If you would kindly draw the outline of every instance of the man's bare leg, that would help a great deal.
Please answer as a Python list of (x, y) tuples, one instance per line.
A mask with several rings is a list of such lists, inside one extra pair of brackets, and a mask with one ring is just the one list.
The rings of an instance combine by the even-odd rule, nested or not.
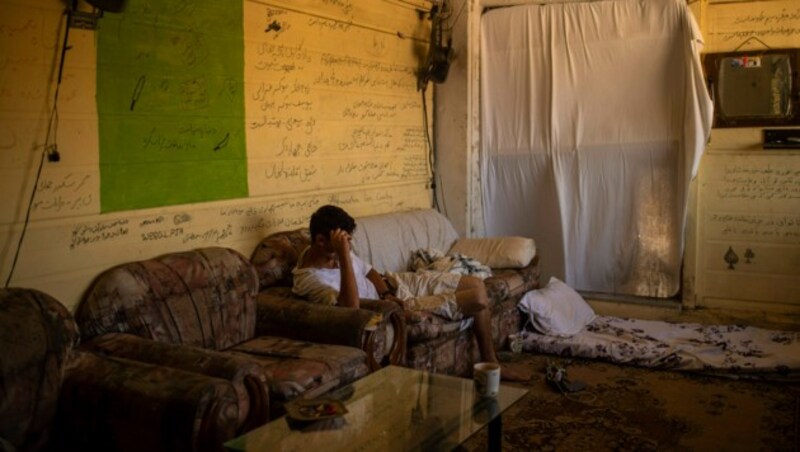
[[(465, 315), (473, 318), (473, 330), (481, 357), (483, 361), (499, 363), (492, 339), (490, 317), (488, 306), (488, 297), (484, 284), (480, 279), (469, 276), (462, 277), (456, 290), (456, 301), (460, 309)], [(511, 369), (501, 368), (501, 378), (510, 381), (527, 381), (530, 377)]]

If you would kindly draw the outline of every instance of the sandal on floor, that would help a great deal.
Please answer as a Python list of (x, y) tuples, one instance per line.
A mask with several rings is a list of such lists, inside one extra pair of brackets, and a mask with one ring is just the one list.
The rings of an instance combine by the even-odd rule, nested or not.
[(578, 380), (570, 381), (567, 377), (566, 364), (564, 365), (548, 361), (546, 372), (546, 381), (554, 388), (563, 393), (571, 393), (578, 392), (586, 388), (586, 383)]

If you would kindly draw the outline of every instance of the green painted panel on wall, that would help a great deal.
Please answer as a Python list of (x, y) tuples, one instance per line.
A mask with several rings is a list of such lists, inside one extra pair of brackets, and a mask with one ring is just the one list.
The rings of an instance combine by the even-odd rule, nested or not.
[(105, 13), (98, 30), (97, 101), (99, 124), (101, 185), (101, 210), (106, 212), (244, 197), (248, 195), (243, 88), (244, 63), (242, 9), (242, 1), (196, 0), (130, 0), (123, 14)]

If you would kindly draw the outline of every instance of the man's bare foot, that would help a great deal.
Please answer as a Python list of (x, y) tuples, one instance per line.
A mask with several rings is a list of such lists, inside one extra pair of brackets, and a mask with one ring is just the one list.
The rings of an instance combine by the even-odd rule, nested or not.
[(532, 371), (525, 368), (521, 368), (510, 363), (502, 363), (501, 366), (501, 380), (505, 381), (514, 382), (525, 382), (531, 379), (532, 375)]

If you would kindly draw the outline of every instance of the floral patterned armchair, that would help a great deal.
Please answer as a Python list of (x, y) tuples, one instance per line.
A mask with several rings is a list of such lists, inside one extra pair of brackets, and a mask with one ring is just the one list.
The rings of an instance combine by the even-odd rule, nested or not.
[[(75, 313), (84, 339), (81, 348), (96, 353), (229, 382), (236, 392), (236, 409), (233, 414), (236, 431), (241, 433), (263, 423), (281, 411), (283, 402), (298, 397), (312, 398), (360, 378), (369, 372), (366, 353), (360, 349), (365, 331), (374, 316), (367, 313), (338, 313), (324, 329), (292, 307), (261, 309), (257, 300), (258, 280), (254, 267), (236, 251), (227, 248), (209, 247), (186, 252), (173, 253), (142, 261), (127, 263), (107, 270), (98, 277)], [(325, 343), (318, 343), (281, 336), (278, 326), (284, 329), (309, 332), (308, 337)]]
[(221, 450), (221, 440), (234, 434), (236, 426), (229, 421), (236, 404), (234, 389), (228, 382), (116, 358), (105, 358), (75, 349), (79, 341), (77, 325), (69, 311), (51, 296), (32, 289), (13, 288), (0, 290), (0, 450), (120, 450)]
[[(377, 300), (360, 300), (361, 308), (355, 310), (302, 302), (292, 292), (292, 269), (296, 266), (299, 255), (310, 243), (310, 233), (307, 227), (295, 230), (279, 232), (266, 237), (261, 241), (251, 256), (251, 260), (259, 275), (260, 288), (259, 301), (260, 316), (273, 319), (280, 318), (272, 313), (276, 310), (292, 311), (282, 309), (287, 306), (293, 306), (295, 310), (301, 310), (307, 318), (318, 319), (319, 329), (314, 330), (320, 332), (332, 323), (327, 318), (342, 315), (348, 312), (359, 312), (363, 315), (375, 315), (374, 322), (364, 331), (363, 348), (367, 353), (369, 365), (373, 370), (388, 364), (401, 365), (405, 363), (406, 347), (405, 319), (400, 308), (393, 302)], [(295, 330), (291, 330), (289, 322), (280, 321), (271, 326), (288, 338), (299, 333)], [(310, 340), (319, 340), (313, 336), (308, 336)], [(298, 334), (305, 335), (310, 333), (303, 331)]]

